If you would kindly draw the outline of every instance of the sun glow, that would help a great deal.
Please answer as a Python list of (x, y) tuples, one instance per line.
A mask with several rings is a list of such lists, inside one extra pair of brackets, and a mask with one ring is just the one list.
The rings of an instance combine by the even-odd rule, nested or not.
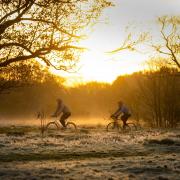
[[(138, 61), (139, 60), (133, 61), (135, 56), (137, 60), (138, 59), (138, 55), (137, 54), (131, 55), (132, 54), (127, 55), (127, 52), (122, 53), (114, 55), (110, 55), (104, 52), (102, 52), (98, 50), (95, 50), (92, 46), (92, 49), (82, 54), (81, 59), (78, 65), (80, 67), (78, 71), (73, 73), (62, 72), (53, 70), (50, 70), (54, 72), (52, 73), (58, 74), (67, 78), (67, 80), (64, 85), (71, 86), (72, 86), (93, 81), (109, 83), (111, 83), (120, 75), (129, 74), (140, 70), (144, 68), (142, 64), (142, 60)], [(122, 55), (123, 59), (120, 58)]]
[[(165, 15), (175, 15), (179, 14), (179, 8), (178, 8), (180, 4), (178, 0), (174, 0), (173, 2), (168, 1), (164, 4), (164, 0), (154, 0), (146, 2), (142, 0), (134, 0), (133, 2), (130, 0), (114, 0), (115, 6), (107, 9), (103, 12), (96, 25), (92, 29), (88, 28), (87, 31), (88, 39), (81, 41), (79, 45), (89, 49), (81, 55), (80, 62), (76, 65), (81, 68), (75, 73), (69, 73), (52, 70), (51, 71), (56, 74), (67, 78), (66, 85), (70, 86), (91, 81), (97, 81), (111, 83), (120, 75), (124, 74), (128, 74), (144, 69), (145, 61), (149, 59), (152, 55), (152, 53), (148, 54), (143, 52), (143, 49), (149, 50), (147, 47), (140, 47), (141, 53), (136, 51), (133, 52), (125, 50), (120, 52), (116, 54), (111, 54), (105, 53), (119, 47), (122, 43), (127, 35), (127, 26), (133, 36), (137, 36), (144, 32), (149, 32), (154, 37), (160, 37), (157, 22), (157, 17)], [(138, 3), (141, 6), (137, 6)], [(160, 9), (156, 7), (162, 7)], [(141, 12), (139, 7), (141, 7)]]
[(133, 62), (126, 59), (127, 60), (119, 60), (119, 61), (116, 59), (118, 55), (114, 56), (106, 55), (108, 54), (104, 53), (94, 50), (93, 50), (83, 54), (81, 63), (82, 65), (82, 67), (79, 72), (80, 74), (84, 79), (84, 81), (97, 81), (106, 82), (110, 83), (116, 79), (117, 77), (118, 76), (122, 74), (128, 74), (136, 71), (140, 69), (140, 64), (134, 63)]

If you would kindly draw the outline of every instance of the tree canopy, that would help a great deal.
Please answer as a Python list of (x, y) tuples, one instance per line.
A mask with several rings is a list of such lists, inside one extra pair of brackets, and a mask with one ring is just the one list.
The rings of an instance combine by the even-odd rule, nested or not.
[(74, 66), (79, 54), (84, 48), (78, 46), (78, 42), (83, 36), (83, 29), (87, 27), (87, 25), (95, 21), (100, 14), (101, 10), (113, 4), (105, 0), (0, 0), (0, 68), (5, 67), (15, 62), (20, 62), (34, 58), (41, 59), (47, 66), (53, 66), (54, 68), (67, 71)]

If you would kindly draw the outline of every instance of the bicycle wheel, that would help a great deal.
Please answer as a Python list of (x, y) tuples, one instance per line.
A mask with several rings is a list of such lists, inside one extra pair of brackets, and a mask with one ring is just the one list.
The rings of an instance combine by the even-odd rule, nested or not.
[(46, 126), (45, 130), (49, 131), (50, 130), (55, 130), (59, 129), (58, 125), (54, 122), (49, 122)]
[(121, 127), (117, 125), (119, 124), (117, 124), (113, 123), (115, 122), (111, 122), (107, 125), (106, 130), (109, 132), (117, 131), (117, 132), (121, 130)]
[(67, 122), (66, 126), (66, 130), (71, 131), (73, 131), (77, 130), (77, 127), (75, 123), (71, 122)]
[(125, 126), (125, 130), (132, 131), (136, 131), (137, 130), (137, 126), (133, 123), (127, 123), (127, 126)]

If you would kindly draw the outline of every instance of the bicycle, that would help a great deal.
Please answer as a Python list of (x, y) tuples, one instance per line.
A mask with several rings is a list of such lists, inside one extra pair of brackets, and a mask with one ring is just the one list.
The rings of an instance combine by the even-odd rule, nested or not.
[(137, 130), (137, 126), (133, 123), (129, 122), (131, 123), (126, 123), (125, 127), (122, 126), (122, 123), (120, 118), (115, 118), (117, 119), (111, 118), (113, 121), (109, 123), (106, 127), (106, 131), (110, 132), (112, 131), (116, 131), (118, 132), (123, 131), (121, 132), (130, 131)]
[(77, 130), (77, 127), (75, 123), (71, 122), (66, 122), (65, 127), (65, 128), (62, 127), (58, 119), (55, 117), (56, 119), (46, 124), (44, 119), (45, 117), (44, 112), (38, 112), (37, 117), (37, 118), (41, 120), (41, 131), (42, 135), (45, 131), (54, 130), (63, 130), (61, 129), (66, 130)]
[(75, 123), (71, 122), (66, 122), (65, 124), (65, 128), (63, 128), (58, 119), (55, 119), (55, 120), (48, 123), (45, 128), (46, 132), (48, 130), (56, 129), (59, 130), (57, 129), (61, 130), (59, 129), (64, 130), (68, 130), (72, 131), (73, 130), (77, 130), (77, 127)]

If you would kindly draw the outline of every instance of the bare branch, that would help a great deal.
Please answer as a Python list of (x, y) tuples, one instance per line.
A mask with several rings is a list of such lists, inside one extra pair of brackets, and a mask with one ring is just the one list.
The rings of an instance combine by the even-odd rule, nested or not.
[(79, 36), (69, 33), (65, 30), (63, 28), (59, 28), (57, 24), (53, 22), (46, 20), (42, 19), (38, 19), (26, 18), (21, 18), (20, 21), (30, 21), (43, 22), (48, 24), (52, 24), (54, 28), (63, 33), (76, 38), (81, 38), (83, 37)]
[[(25, 49), (31, 53), (31, 55), (25, 55), (12, 58), (5, 61), (0, 61), (0, 67), (4, 67), (14, 62), (22, 61), (34, 58), (38, 58), (39, 57), (43, 60), (45, 60), (45, 58), (41, 58), (43, 57), (41, 56), (49, 53), (54, 50), (57, 51), (64, 51), (68, 49), (72, 49), (85, 50), (85, 48), (81, 47), (73, 46), (67, 45), (69, 46), (56, 47), (58, 46), (51, 46), (47, 48), (43, 48), (36, 50), (38, 51), (32, 52), (28, 49), (25, 47)], [(46, 60), (45, 62), (48, 66), (53, 64), (49, 63), (51, 62)], [(16, 44), (19, 46), (24, 48), (24, 47), (24, 46), (20, 44)], [(7, 44), (10, 45), (15, 45), (15, 42), (14, 44), (12, 43)]]
[(34, 0), (30, 0), (26, 1), (26, 3), (24, 7), (25, 7), (22, 11), (22, 12), (18, 14), (18, 16), (14, 19), (5, 21), (4, 23), (0, 24), (0, 36), (3, 32), (4, 33), (5, 30), (9, 27), (16, 23), (20, 22), (20, 18), (30, 9), (33, 4)]
[[(74, 66), (79, 55), (85, 48), (77, 46), (79, 41), (83, 36), (84, 30), (90, 22), (92, 25), (100, 15), (101, 10), (112, 5), (108, 0), (44, 0), (16, 0), (12, 1), (10, 0), (9, 3), (4, 3), (1, 5), (0, 24), (0, 68), (8, 66), (16, 62), (24, 62), (25, 60), (29, 60), (33, 58), (38, 58), (45, 62), (47, 66), (51, 66), (56, 69), (60, 68), (66, 71)], [(86, 8), (82, 10), (81, 8), (86, 6)]]
[(108, 53), (113, 54), (119, 52), (123, 50), (129, 50), (134, 51), (136, 46), (143, 42), (147, 39), (147, 33), (144, 33), (139, 36), (136, 40), (132, 40), (132, 36), (130, 32), (128, 35), (121, 46), (114, 50), (107, 52)]
[[(178, 22), (177, 19), (176, 21), (177, 17), (169, 17), (166, 16), (158, 18), (158, 20), (161, 26), (160, 32), (162, 36), (163, 42), (164, 40), (164, 45), (152, 45), (152, 46), (155, 50), (161, 54), (168, 55), (171, 60), (171, 61), (175, 63), (178, 68), (180, 68), (180, 60), (178, 59), (179, 55), (180, 44), (178, 43), (179, 39), (179, 35), (177, 31)], [(170, 30), (168, 34), (167, 35), (166, 29), (169, 28)]]

